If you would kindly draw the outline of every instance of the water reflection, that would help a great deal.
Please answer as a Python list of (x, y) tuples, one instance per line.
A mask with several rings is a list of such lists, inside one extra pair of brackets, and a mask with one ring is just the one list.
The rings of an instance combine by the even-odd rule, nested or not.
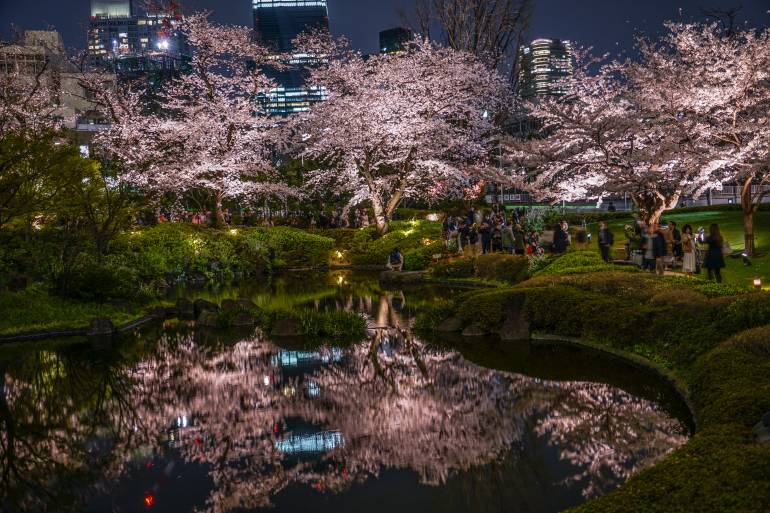
[[(91, 511), (130, 511), (150, 499), (155, 510), (224, 512), (256, 509), (286, 500), (285, 488), (300, 486), (339, 498), (353, 487), (370, 486), (396, 471), (416, 476), (416, 483), (442, 494), (482, 477), (495, 486), (457, 511), (483, 511), (496, 491), (503, 510), (524, 504), (532, 510), (555, 510), (607, 491), (686, 441), (686, 428), (655, 403), (605, 384), (576, 381), (551, 381), (479, 367), (453, 351), (431, 349), (399, 327), (376, 329), (371, 339), (348, 348), (283, 349), (258, 333), (232, 344), (204, 343), (193, 333), (176, 332), (136, 338), (117, 351), (94, 351), (80, 347), (25, 353), (21, 360), (0, 362), (3, 379), (0, 397), (2, 509), (9, 511), (65, 510), (88, 498)], [(516, 483), (532, 465), (547, 484), (522, 492)], [(435, 511), (450, 511), (435, 495), (430, 501)], [(375, 315), (382, 311), (382, 299), (364, 307)], [(499, 491), (511, 488), (529, 496), (509, 498)], [(388, 307), (387, 321), (392, 327), (395, 309)]]

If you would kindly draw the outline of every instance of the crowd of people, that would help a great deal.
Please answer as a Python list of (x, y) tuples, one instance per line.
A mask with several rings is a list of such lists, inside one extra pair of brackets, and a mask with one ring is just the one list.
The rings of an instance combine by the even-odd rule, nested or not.
[[(525, 209), (514, 209), (509, 214), (500, 206), (494, 204), (490, 210), (485, 210), (470, 208), (465, 216), (446, 215), (443, 219), (443, 234), (447, 247), (455, 247), (458, 253), (468, 256), (492, 253), (502, 253), (518, 255), (542, 255), (547, 249), (543, 243), (541, 231), (528, 225)], [(562, 221), (554, 233), (553, 242), (548, 249), (556, 253), (564, 253), (571, 242), (566, 221)]]
[[(702, 267), (707, 270), (709, 280), (722, 281), (721, 271), (725, 266), (725, 256), (733, 252), (722, 235), (717, 224), (712, 224), (707, 232), (701, 227), (696, 234), (691, 225), (686, 224), (680, 229), (675, 221), (649, 224), (644, 223), (640, 218), (635, 223), (624, 227), (628, 241), (628, 253), (635, 264), (650, 272), (662, 275), (668, 271), (680, 266), (682, 272), (688, 275), (700, 273)], [(611, 233), (603, 222), (600, 226), (599, 244), (601, 248), (604, 240), (606, 245), (607, 238), (602, 236), (602, 230), (610, 233), (609, 246), (612, 245)], [(602, 248), (603, 257), (607, 250)]]

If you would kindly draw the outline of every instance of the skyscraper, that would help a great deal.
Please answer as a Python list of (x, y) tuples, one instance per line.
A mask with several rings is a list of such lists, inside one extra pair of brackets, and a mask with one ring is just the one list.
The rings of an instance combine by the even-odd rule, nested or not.
[(404, 50), (404, 45), (413, 39), (413, 32), (409, 29), (401, 27), (397, 27), (382, 31), (379, 34), (379, 45), (380, 53), (386, 54), (399, 52)]
[(563, 41), (556, 39), (536, 39), (528, 46), (521, 49), (519, 53), (519, 84), (521, 95), (526, 98), (537, 96), (559, 96), (567, 93), (564, 80), (572, 76), (573, 68), (573, 53), (570, 41)]
[(151, 11), (137, 8), (132, 0), (91, 0), (91, 13), (87, 49), (90, 55), (103, 63), (109, 63), (118, 73), (127, 73), (153, 71), (165, 71), (178, 69), (181, 55), (185, 52), (183, 41), (176, 36), (176, 27), (181, 19), (177, 3), (169, 2), (167, 11)]
[[(326, 0), (252, 0), (253, 4), (254, 26), (256, 37), (261, 43), (276, 53), (287, 54), (294, 52), (293, 41), (298, 35), (311, 30), (328, 30), (329, 24), (327, 5)], [(312, 57), (294, 54), (285, 68), (281, 70), (269, 69), (265, 72), (278, 83), (277, 87), (272, 90), (266, 99), (266, 108), (271, 114), (284, 116), (297, 112), (307, 111), (313, 103), (325, 99), (326, 92), (323, 87), (315, 85), (310, 86), (305, 83), (304, 73), (308, 65), (312, 65)]]

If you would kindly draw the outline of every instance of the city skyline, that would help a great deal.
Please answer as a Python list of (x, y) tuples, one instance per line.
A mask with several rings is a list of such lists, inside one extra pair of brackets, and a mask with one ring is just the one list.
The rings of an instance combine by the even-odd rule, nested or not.
[[(535, 2), (535, 11), (527, 40), (543, 38), (572, 40), (578, 46), (594, 47), (597, 52), (621, 53), (632, 49), (634, 34), (640, 32), (653, 36), (659, 33), (665, 20), (684, 21), (701, 21), (705, 19), (702, 9), (735, 7), (736, 3), (711, 0), (683, 0), (675, 4), (667, 0), (653, 0), (643, 3), (628, 1), (594, 0), (578, 4), (561, 0), (540, 0)], [(0, 0), (0, 38), (8, 39), (12, 36), (11, 23), (21, 29), (42, 29), (52, 27), (61, 32), (67, 48), (85, 49), (90, 5), (89, 0), (77, 0), (65, 3), (52, 0), (41, 0), (35, 3)], [(400, 11), (409, 11), (415, 0), (328, 0), (330, 27), (333, 34), (347, 36), (355, 47), (366, 53), (376, 53), (378, 49), (378, 35), (380, 31), (404, 24)], [(182, 2), (188, 10), (212, 10), (212, 20), (222, 23), (253, 26), (252, 0), (187, 0)], [(740, 26), (765, 27), (770, 23), (769, 6), (766, 0), (742, 1), (743, 7), (738, 16)]]

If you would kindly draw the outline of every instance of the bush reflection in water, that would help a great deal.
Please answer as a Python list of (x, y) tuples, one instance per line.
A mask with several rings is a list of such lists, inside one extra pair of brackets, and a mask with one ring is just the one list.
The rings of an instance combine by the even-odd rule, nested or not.
[(78, 348), (26, 353), (23, 362), (0, 363), (3, 377), (0, 399), (0, 485), (3, 505), (30, 512), (84, 498), (86, 482), (91, 484), (90, 493), (104, 491), (132, 466), (172, 452), (188, 463), (201, 464), (212, 482), (205, 509), (216, 513), (267, 505), (275, 494), (292, 483), (305, 483), (323, 492), (344, 492), (352, 483), (374, 478), (385, 468), (414, 470), (424, 485), (442, 485), (451, 475), (506, 458), (527, 432), (544, 438), (572, 468), (563, 486), (576, 487), (587, 497), (609, 490), (685, 441), (686, 428), (651, 402), (604, 384), (580, 382), (551, 382), (476, 366), (454, 352), (432, 350), (399, 328), (378, 329), (372, 339), (344, 349), (284, 350), (259, 334), (231, 345), (202, 344), (191, 334), (170, 332), (137, 357), (106, 351), (102, 359), (83, 358)]

